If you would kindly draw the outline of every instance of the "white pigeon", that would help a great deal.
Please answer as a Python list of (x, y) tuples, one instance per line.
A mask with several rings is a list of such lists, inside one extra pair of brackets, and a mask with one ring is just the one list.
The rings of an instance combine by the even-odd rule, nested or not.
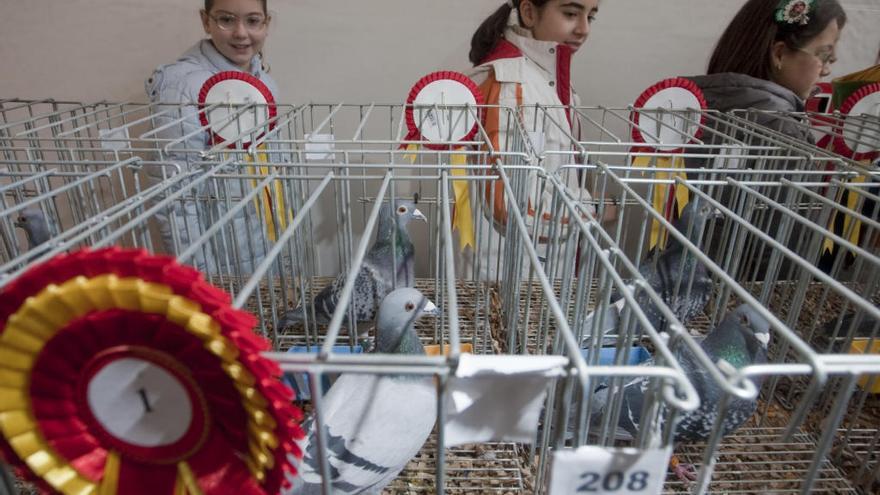
[[(333, 493), (352, 494), (379, 494), (419, 451), (434, 428), (437, 403), (436, 386), (432, 376), (416, 375), (372, 375), (348, 373), (340, 376), (327, 393), (322, 402), (323, 422)], [(414, 288), (400, 288), (387, 295), (378, 309), (376, 353), (422, 355), (424, 351), (413, 326), (422, 315), (438, 315), (438, 308)], [(322, 494), (315, 421), (312, 417), (303, 427), (309, 434), (300, 444), (304, 454), (303, 463), (294, 462), (299, 472), (291, 481), (292, 485), (285, 494)]]

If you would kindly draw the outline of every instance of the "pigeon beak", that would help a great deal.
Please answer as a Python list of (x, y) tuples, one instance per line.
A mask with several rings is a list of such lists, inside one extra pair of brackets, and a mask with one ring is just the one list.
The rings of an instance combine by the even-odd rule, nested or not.
[(425, 305), (421, 310), (421, 315), (425, 315), (438, 316), (440, 315), (440, 311), (438, 307), (431, 301), (426, 299)]
[(711, 217), (716, 219), (720, 219), (725, 217), (722, 211), (718, 208), (713, 208), (712, 214)]
[(428, 222), (427, 218), (419, 209), (415, 208), (412, 213), (413, 218), (419, 219), (425, 222), (426, 223)]
[(769, 346), (770, 339), (770, 335), (771, 334), (762, 332), (763, 333), (756, 333), (755, 336), (758, 341), (766, 348)]

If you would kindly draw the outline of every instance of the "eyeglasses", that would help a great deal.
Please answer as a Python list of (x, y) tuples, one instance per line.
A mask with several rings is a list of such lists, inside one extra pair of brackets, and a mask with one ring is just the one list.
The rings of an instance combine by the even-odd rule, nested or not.
[(265, 29), (268, 24), (268, 18), (263, 15), (256, 14), (246, 15), (243, 19), (236, 15), (225, 13), (208, 16), (213, 19), (220, 29), (226, 31), (231, 31), (235, 30), (240, 22), (244, 25), (245, 29), (250, 32), (259, 32)]
[(812, 56), (817, 59), (822, 63), (823, 67), (826, 67), (832, 64), (836, 61), (836, 56), (833, 50), (831, 51), (823, 51), (819, 53), (815, 53), (808, 50), (801, 48), (799, 48), (796, 50)]

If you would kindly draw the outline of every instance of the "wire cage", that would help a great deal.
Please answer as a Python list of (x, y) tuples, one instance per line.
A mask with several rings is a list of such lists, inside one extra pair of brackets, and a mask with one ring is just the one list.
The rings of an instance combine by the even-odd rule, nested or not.
[[(277, 105), (277, 113), (262, 126), (235, 127), (231, 141), (209, 143), (209, 126), (190, 126), (196, 106), (3, 100), (0, 129), (3, 175), (4, 283), (33, 263), (80, 246), (122, 245), (166, 252), (201, 269), (212, 282), (233, 294), (235, 305), (256, 314), (260, 332), (273, 342), (273, 357), (292, 373), (308, 372), (310, 390), (322, 389), (322, 376), (343, 373), (414, 373), (438, 377), (438, 395), (455, 371), (460, 353), (566, 356), (566, 377), (551, 381), (536, 443), (494, 442), (444, 449), (443, 406), (437, 410), (437, 427), (423, 448), (386, 490), (390, 493), (477, 492), (547, 492), (553, 452), (580, 445), (671, 445), (675, 420), (696, 407), (696, 389), (679, 361), (687, 354), (722, 392), (722, 405), (760, 393), (758, 413), (731, 436), (710, 435), (704, 442), (678, 447), (683, 460), (700, 466), (698, 483), (685, 483), (670, 475), (664, 489), (669, 492), (872, 492), (877, 476), (878, 429), (872, 390), (878, 362), (849, 350), (873, 348), (877, 333), (877, 216), (862, 207), (878, 197), (869, 186), (874, 176), (850, 159), (792, 142), (745, 119), (709, 111), (644, 111), (637, 124), (632, 109), (571, 108), (580, 133), (563, 146), (546, 146), (544, 133), (563, 128), (561, 108), (504, 109), (504, 141), (493, 140), (477, 118), (484, 107), (414, 109), (414, 120), (472, 118), (479, 131), (468, 141), (427, 142), (407, 133), (406, 106), (371, 104)], [(429, 220), (409, 226), (417, 254), (415, 286), (444, 310), (441, 316), (418, 323), (419, 339), (438, 355), (406, 358), (342, 354), (372, 345), (344, 327), (354, 317), (344, 301), (326, 324), (307, 317), (304, 326), (283, 326), (285, 313), (306, 303), (338, 274), (343, 274), (342, 301), (352, 299), (354, 281), (380, 220), (380, 204), (412, 199)], [(685, 321), (640, 271), (666, 239), (676, 239), (707, 266), (714, 287), (700, 315)], [(772, 344), (767, 364), (736, 371), (717, 364), (700, 348), (700, 338), (738, 304), (746, 304), (771, 322)], [(691, 242), (692, 227), (676, 231), (676, 197), (684, 192), (717, 208), (703, 237)], [(642, 426), (632, 439), (615, 427), (624, 411), (625, 383), (647, 376)], [(28, 208), (37, 208), (54, 224), (52, 241), (30, 248), (14, 222)], [(679, 298), (691, 295), (693, 273), (672, 273)], [(630, 365), (636, 344), (653, 354), (653, 367)], [(227, 116), (262, 109), (253, 105), (227, 107)], [(472, 246), (463, 252), (462, 229), (473, 227)], [(606, 387), (611, 400), (599, 408), (596, 387)], [(613, 332), (603, 316), (620, 307)], [(319, 346), (319, 355), (285, 352)], [(742, 378), (764, 377), (759, 391)], [(858, 200), (854, 204), (838, 200), (842, 190)], [(701, 129), (701, 137), (687, 139), (689, 126)], [(320, 411), (321, 394), (311, 400)], [(160, 223), (172, 226), (163, 237)], [(544, 172), (550, 162), (558, 173)]]
[[(804, 184), (783, 180), (773, 183), (751, 183), (729, 179), (726, 184), (679, 183), (688, 188), (691, 197), (705, 199), (724, 213), (708, 229), (700, 249), (711, 256), (716, 266), (707, 263), (716, 286), (707, 306), (708, 328), (712, 328), (723, 310), (751, 297), (786, 326), (784, 330), (774, 327), (767, 369), (764, 376), (759, 414), (754, 418), (756, 430), (750, 428), (725, 440), (718, 452), (724, 452), (724, 443), (736, 443), (755, 434), (763, 435), (765, 444), (754, 442), (747, 448), (734, 446), (735, 457), (741, 460), (751, 452), (756, 463), (770, 463), (771, 469), (740, 472), (735, 462), (727, 465), (736, 477), (726, 478), (719, 460), (711, 489), (755, 490), (764, 484), (778, 490), (849, 490), (840, 480), (851, 480), (853, 489), (873, 490), (871, 476), (873, 454), (848, 442), (854, 428), (864, 435), (876, 430), (877, 420), (865, 418), (876, 359), (847, 355), (858, 352), (859, 345), (871, 345), (871, 328), (877, 321), (876, 251), (866, 250), (825, 228), (830, 211), (839, 211), (839, 205), (819, 193), (834, 189), (834, 183)], [(832, 267), (823, 272), (819, 259), (830, 241), (842, 245)], [(781, 440), (801, 453), (794, 470), (792, 459), (772, 457)], [(705, 332), (706, 321), (700, 315), (688, 324), (692, 331)], [(873, 221), (849, 210), (845, 213), (864, 221), (865, 229), (873, 231)], [(798, 372), (789, 364), (809, 365), (809, 373)], [(649, 204), (644, 203), (633, 213), (642, 217)], [(844, 270), (847, 256), (856, 256), (851, 266)], [(864, 326), (860, 330), (853, 320), (853, 313)], [(783, 203), (772, 199), (778, 194), (786, 198)], [(854, 389), (856, 381), (869, 388)], [(850, 471), (856, 465), (863, 472), (856, 474)], [(872, 243), (872, 233), (863, 242)], [(830, 450), (833, 441), (837, 450)]]
[[(278, 105), (276, 116), (263, 126), (236, 130), (235, 139), (199, 148), (189, 139), (205, 135), (210, 127), (186, 128), (197, 108), (185, 105), (3, 101), (4, 204), (1, 215), (9, 240), (0, 287), (34, 263), (82, 246), (144, 247), (198, 267), (212, 283), (232, 293), (235, 305), (258, 316), (258, 331), (272, 340), (274, 358), (294, 378), (308, 372), (311, 407), (320, 419), (324, 377), (348, 374), (419, 374), (437, 378), (437, 396), (442, 398), (463, 351), (478, 354), (554, 355), (566, 358), (563, 373), (551, 382), (539, 437), (531, 444), (497, 441), (444, 449), (446, 405), (439, 400), (435, 430), (415, 458), (387, 488), (388, 493), (480, 492), (485, 493), (545, 491), (552, 447), (571, 442), (562, 418), (588, 412), (591, 383), (644, 375), (652, 388), (641, 445), (667, 445), (661, 430), (681, 412), (696, 407), (696, 395), (662, 337), (637, 309), (631, 316), (642, 325), (656, 361), (652, 368), (629, 365), (625, 353), (605, 364), (594, 355), (588, 365), (579, 342), (584, 331), (572, 332), (570, 314), (584, 315), (596, 305), (599, 283), (633, 301), (622, 280), (640, 280), (638, 271), (620, 276), (607, 252), (621, 253), (610, 237), (571, 226), (574, 222), (530, 221), (528, 193), (538, 187), (547, 191), (548, 202), (530, 206), (551, 220), (564, 208), (595, 209), (596, 201), (570, 199), (539, 166), (532, 137), (514, 110), (508, 118), (504, 148), (495, 148), (477, 117), (483, 108), (432, 108), (475, 121), (478, 131), (473, 140), (430, 143), (407, 135), (403, 105)], [(415, 286), (442, 309), (441, 316), (420, 322), (416, 331), (433, 356), (348, 355), (358, 346), (366, 350), (374, 343), (345, 327), (354, 317), (355, 282), (381, 218), (382, 203), (410, 200), (428, 217), (427, 226), (414, 222), (408, 229), (417, 253)], [(314, 295), (340, 273), (340, 301), (328, 322), (306, 317), (304, 325), (282, 325), (289, 310), (310, 305)], [(51, 241), (28, 248), (13, 226), (22, 210), (39, 209), (53, 229)], [(574, 266), (561, 265), (557, 249), (576, 250), (589, 267), (574, 277)], [(500, 197), (506, 216), (486, 220), (485, 203)], [(463, 249), (462, 230), (472, 225), (471, 247)], [(578, 291), (584, 296), (576, 306), (562, 296)], [(587, 399), (572, 408), (564, 398), (572, 394)], [(489, 269), (475, 253), (489, 253), (495, 268)], [(289, 353), (299, 347), (319, 348), (319, 353)], [(673, 322), (658, 294), (649, 295)], [(428, 110), (417, 109), (416, 123), (428, 118)], [(577, 436), (586, 438), (589, 428), (574, 428)], [(231, 106), (230, 115), (248, 109)]]
[[(0, 174), (3, 208), (2, 230), (3, 242), (0, 272), (6, 280), (19, 273), (30, 263), (44, 260), (63, 250), (96, 242), (141, 212), (144, 206), (138, 199), (139, 195), (152, 193), (139, 180), (135, 172), (146, 166), (138, 157), (121, 161), (83, 162), (71, 167), (69, 162), (19, 161), (12, 170)], [(152, 244), (145, 226), (140, 226), (129, 233), (129, 241), (148, 247)]]
[[(624, 252), (615, 271), (624, 274), (623, 257), (650, 273), (656, 271), (664, 244), (679, 241), (693, 258), (703, 259), (712, 281), (711, 295), (700, 313), (680, 320), (698, 341), (732, 309), (743, 302), (769, 319), (773, 328), (768, 365), (754, 366), (716, 382), (727, 401), (739, 396), (733, 391), (742, 376), (762, 377), (758, 412), (732, 435), (723, 437), (714, 432), (702, 442), (679, 447), (684, 459), (702, 465), (697, 483), (683, 483), (670, 476), (665, 488), (668, 492), (783, 493), (829, 492), (871, 493), (877, 490), (876, 435), (878, 420), (870, 417), (877, 359), (858, 355), (873, 346), (877, 323), (877, 213), (874, 209), (876, 168), (792, 139), (741, 116), (708, 111), (587, 108), (576, 108), (580, 126), (568, 145), (538, 154), (538, 163), (562, 155), (568, 164), (561, 171), (573, 175), (600, 200), (597, 216), (603, 218), (603, 209), (617, 209), (615, 222), (604, 229)], [(697, 284), (695, 269), (662, 274), (663, 299), (678, 313), (677, 301), (693, 299)], [(692, 224), (672, 228), (688, 201), (699, 200), (717, 208), (702, 237), (686, 240)], [(639, 342), (639, 333), (626, 326), (610, 327), (596, 323), (595, 315), (606, 314), (607, 301), (587, 316), (592, 339), (598, 330), (604, 345), (622, 347), (614, 340), (624, 335), (627, 346)], [(561, 257), (554, 265), (569, 266), (579, 263), (572, 251), (557, 250)], [(718, 372), (714, 379), (726, 375), (723, 367), (714, 364), (703, 369)], [(564, 187), (569, 199), (582, 199), (584, 194)], [(688, 337), (671, 341), (674, 353)], [(601, 233), (598, 224), (580, 226)], [(548, 114), (543, 125), (558, 125)], [(665, 330), (676, 335), (677, 327), (671, 323)]]

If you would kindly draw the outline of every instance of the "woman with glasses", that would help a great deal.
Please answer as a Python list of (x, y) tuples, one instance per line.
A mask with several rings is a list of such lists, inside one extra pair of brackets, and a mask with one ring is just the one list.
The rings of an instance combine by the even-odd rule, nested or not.
[[(731, 22), (721, 37), (711, 57), (706, 75), (691, 78), (704, 92), (709, 108), (722, 111), (751, 108), (774, 111), (803, 111), (805, 101), (810, 95), (819, 79), (830, 75), (830, 67), (836, 60), (835, 49), (847, 19), (844, 11), (838, 0), (748, 0)], [(755, 119), (760, 123), (797, 138), (812, 141), (812, 137), (802, 127), (766, 114), (755, 114)]]
[[(158, 67), (146, 81), (146, 92), (151, 102), (175, 104), (167, 106), (156, 106), (153, 123), (162, 141), (158, 147), (164, 148), (167, 142), (174, 142), (169, 153), (161, 152), (160, 159), (178, 164), (185, 173), (202, 164), (200, 152), (212, 147), (211, 137), (200, 120), (198, 109), (199, 94), (205, 82), (215, 74), (227, 71), (240, 71), (256, 77), (271, 91), (275, 100), (279, 99), (277, 85), (268, 74), (261, 53), (269, 31), (270, 17), (267, 10), (267, 0), (206, 0), (200, 13), (202, 25), (208, 37), (196, 43), (175, 62)], [(199, 238), (223, 212), (216, 205), (224, 202), (212, 202), (215, 206), (209, 207), (205, 197), (229, 196), (233, 204), (246, 190), (228, 190), (237, 181), (227, 180), (216, 183), (224, 189), (215, 191), (209, 179), (156, 215), (165, 249), (169, 253), (178, 254)], [(213, 272), (223, 266), (227, 274), (239, 266), (241, 274), (251, 272), (267, 250), (263, 225), (254, 205), (250, 205), (222, 231), (223, 241), (216, 236), (190, 259), (186, 261), (205, 271)], [(166, 168), (148, 168), (147, 172), (154, 183), (165, 180), (173, 173)], [(170, 189), (164, 196), (171, 195)]]
[[(838, 0), (748, 0), (734, 17), (720, 38), (711, 57), (706, 75), (691, 78), (703, 91), (709, 108), (723, 112), (742, 109), (760, 110), (746, 114), (751, 121), (802, 142), (813, 143), (814, 139), (808, 128), (785, 112), (804, 112), (806, 100), (811, 94), (820, 78), (830, 75), (830, 66), (836, 61), (835, 50), (847, 17)], [(768, 274), (771, 267), (777, 270), (779, 280), (790, 275), (789, 262), (784, 259), (775, 266), (769, 265), (772, 249), (762, 249), (761, 256), (748, 260), (758, 266), (742, 271), (757, 280)], [(718, 222), (711, 237), (713, 245), (707, 247), (706, 252), (721, 264), (727, 256), (727, 248), (724, 244), (723, 222)], [(752, 217), (768, 234), (778, 238), (778, 230), (783, 223), (783, 213), (773, 212)], [(790, 160), (769, 160), (758, 163), (738, 163), (741, 168), (781, 169), (799, 166), (799, 162)], [(731, 161), (686, 157), (688, 169), (713, 168), (714, 162), (726, 167)], [(802, 225), (795, 224), (783, 242), (796, 251), (801, 249), (797, 244), (802, 238)], [(728, 206), (732, 206), (734, 194), (731, 189), (723, 189), (718, 200)], [(783, 204), (787, 201), (785, 190), (774, 191), (774, 199)], [(710, 133), (702, 139), (710, 144), (719, 137)], [(700, 173), (697, 177), (720, 178), (714, 173)]]

